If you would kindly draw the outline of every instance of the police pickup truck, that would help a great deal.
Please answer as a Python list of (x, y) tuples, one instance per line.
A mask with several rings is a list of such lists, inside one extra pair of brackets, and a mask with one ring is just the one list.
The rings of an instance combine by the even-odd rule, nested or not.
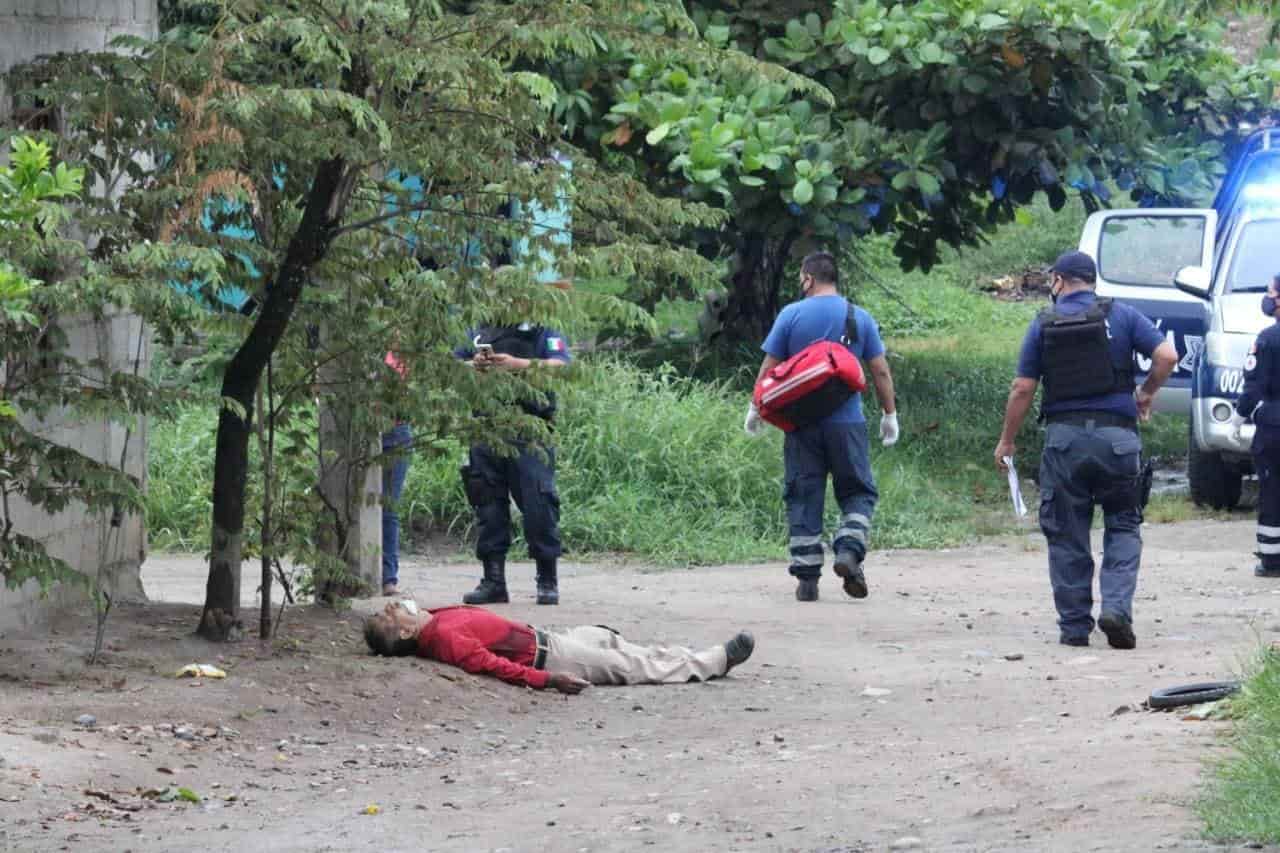
[[(1148, 208), (1097, 212), (1088, 218), (1078, 247), (1098, 261), (1098, 293), (1127, 303), (1145, 313), (1177, 348), (1180, 360), (1168, 383), (1155, 400), (1156, 410), (1189, 414), (1188, 472), (1192, 497), (1199, 504), (1228, 509), (1239, 502), (1242, 477), (1253, 471), (1249, 449), (1254, 427), (1247, 425), (1238, 440), (1233, 436), (1230, 422), (1235, 400), (1243, 389), (1244, 362), (1259, 331), (1270, 321), (1260, 312), (1260, 299), (1274, 276), (1280, 273), (1280, 127), (1253, 133), (1237, 155), (1210, 208)], [(1138, 359), (1139, 382), (1151, 363)]]

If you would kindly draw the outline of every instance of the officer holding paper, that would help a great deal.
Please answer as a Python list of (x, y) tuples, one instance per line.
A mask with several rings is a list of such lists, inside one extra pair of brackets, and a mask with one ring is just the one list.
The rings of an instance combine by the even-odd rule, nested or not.
[[(816, 601), (824, 554), (822, 541), (824, 501), (828, 474), (841, 510), (841, 522), (833, 537), (834, 572), (843, 579), (843, 590), (853, 598), (865, 598), (869, 592), (862, 566), (867, 551), (871, 520), (878, 497), (869, 458), (867, 429), (859, 393), (852, 393), (833, 411), (817, 421), (788, 431), (784, 443), (785, 488), (784, 493), (789, 525), (790, 572), (798, 581), (796, 596), (799, 601)], [(819, 341), (842, 342), (868, 369), (884, 414), (879, 429), (884, 446), (892, 446), (900, 437), (891, 375), (876, 322), (866, 311), (855, 306), (838, 293), (838, 269), (833, 255), (820, 251), (803, 258), (799, 275), (803, 300), (785, 306), (761, 348), (766, 353), (757, 378), (757, 385), (777, 366)], [(758, 434), (764, 424), (754, 404), (749, 408), (745, 426), (749, 434)]]
[[(994, 454), (997, 467), (1005, 471), (1005, 458), (1015, 456), (1015, 439), (1033, 402), (1039, 383), (1045, 384), (1041, 410), (1047, 427), (1040, 471), (1040, 525), (1048, 544), (1051, 582), (1059, 618), (1061, 644), (1086, 647), (1094, 627), (1092, 593), (1094, 566), (1090, 542), (1090, 527), (1095, 505), (1102, 505), (1105, 522), (1104, 554), (1100, 574), (1102, 605), (1097, 623), (1113, 648), (1132, 649), (1137, 645), (1132, 623), (1132, 605), (1142, 549), (1140, 529), (1149, 480), (1142, 463), (1137, 421), (1148, 419), (1153, 399), (1178, 362), (1176, 351), (1144, 315), (1128, 306), (1095, 296), (1097, 272), (1093, 259), (1083, 252), (1067, 252), (1051, 268), (1053, 305), (1034, 318), (1023, 342), (1017, 372), (1006, 407), (1003, 430)], [(1143, 385), (1135, 391), (1135, 351), (1153, 360)]]

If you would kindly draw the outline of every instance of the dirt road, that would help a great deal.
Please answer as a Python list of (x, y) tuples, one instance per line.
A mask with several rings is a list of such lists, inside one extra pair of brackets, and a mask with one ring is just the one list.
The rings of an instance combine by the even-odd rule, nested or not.
[[(1221, 750), (1220, 725), (1131, 708), (1157, 686), (1227, 677), (1261, 640), (1280, 638), (1280, 585), (1252, 578), (1249, 523), (1196, 522), (1150, 527), (1136, 611), (1139, 649), (1111, 651), (1099, 633), (1087, 650), (1057, 646), (1042, 544), (1034, 535), (957, 551), (876, 553), (868, 566), (872, 597), (849, 601), (828, 575), (819, 604), (799, 604), (781, 564), (648, 573), (624, 566), (567, 566), (559, 609), (533, 607), (530, 567), (511, 570), (519, 602), (496, 610), (546, 626), (606, 622), (636, 639), (710, 644), (748, 626), (759, 638), (756, 656), (727, 679), (703, 685), (654, 688), (595, 688), (574, 699), (517, 689), (421, 661), (371, 659), (361, 654), (357, 615), (295, 610), (273, 655), (260, 655), (251, 641), (224, 652), (229, 679), (199, 683), (170, 677), (177, 666), (218, 655), (190, 636), (195, 608), (168, 602), (115, 615), (110, 666), (86, 671), (76, 655), (92, 641), (88, 627), (71, 624), (52, 637), (0, 638), (0, 848), (18, 850), (287, 850), (544, 851), (1183, 850), (1204, 848), (1192, 809), (1204, 761)], [(404, 585), (426, 603), (454, 601), (471, 583), (469, 566), (412, 563)], [(177, 558), (150, 562), (146, 580), (172, 602), (197, 564)], [(156, 802), (154, 792), (182, 786), (202, 802)], [(97, 716), (93, 729), (74, 724), (84, 712)]]

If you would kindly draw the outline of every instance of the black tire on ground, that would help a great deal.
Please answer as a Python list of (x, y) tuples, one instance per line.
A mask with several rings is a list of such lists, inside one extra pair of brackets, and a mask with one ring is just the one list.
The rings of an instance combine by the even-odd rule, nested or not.
[(1188, 477), (1191, 496), (1195, 504), (1216, 509), (1233, 509), (1239, 504), (1242, 488), (1242, 472), (1235, 466), (1226, 464), (1221, 454), (1201, 450), (1197, 448), (1194, 436), (1189, 429), (1188, 444)]
[(1153, 690), (1148, 700), (1148, 706), (1153, 709), (1166, 709), (1215, 701), (1237, 692), (1240, 688), (1239, 682), (1206, 682)]

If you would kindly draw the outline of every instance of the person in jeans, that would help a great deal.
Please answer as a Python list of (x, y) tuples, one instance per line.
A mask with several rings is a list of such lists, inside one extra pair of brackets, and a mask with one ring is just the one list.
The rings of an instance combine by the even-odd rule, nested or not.
[[(1089, 534), (1095, 506), (1103, 507), (1105, 531), (1100, 580), (1102, 603), (1097, 623), (1114, 649), (1136, 648), (1131, 612), (1142, 550), (1142, 463), (1137, 421), (1149, 419), (1153, 398), (1179, 361), (1175, 349), (1145, 316), (1132, 307), (1096, 297), (1096, 265), (1088, 254), (1073, 251), (1061, 255), (1051, 269), (1051, 294), (1055, 304), (1033, 319), (1024, 339), (1015, 378), (1006, 406), (1003, 429), (994, 453), (996, 467), (1005, 472), (1016, 451), (1015, 440), (1042, 381), (1045, 388), (1040, 410), (1047, 427), (1040, 469), (1040, 525), (1048, 545), (1050, 573), (1062, 645), (1087, 646), (1094, 627), (1092, 589), (1095, 568)], [(1153, 366), (1135, 393), (1135, 352), (1150, 358)]]
[[(787, 433), (784, 444), (785, 500), (789, 526), (790, 574), (797, 579), (796, 599), (807, 602), (818, 601), (818, 584), (824, 562), (822, 538), (825, 494), (829, 475), (841, 513), (840, 525), (832, 537), (835, 574), (843, 579), (843, 589), (850, 597), (865, 598), (869, 593), (862, 565), (868, 549), (871, 520), (878, 498), (869, 457), (867, 428), (859, 394), (854, 394), (841, 407), (821, 421)], [(843, 342), (867, 368), (883, 411), (879, 433), (885, 447), (898, 441), (899, 429), (892, 378), (877, 325), (869, 313), (846, 300), (838, 291), (838, 269), (833, 255), (820, 251), (804, 258), (799, 272), (803, 299), (785, 306), (761, 347), (765, 354), (757, 379), (757, 385), (768, 371), (817, 341)], [(749, 407), (744, 429), (753, 436), (759, 432), (763, 423), (753, 404)], [(856, 341), (846, 339), (850, 310), (856, 332)]]
[[(382, 596), (391, 596), (398, 594), (399, 551), (400, 547), (400, 523), (398, 506), (409, 467), (413, 437), (409, 424), (398, 420), (392, 429), (382, 434), (381, 440), (384, 463), (382, 467)], [(388, 352), (384, 362), (404, 378), (407, 370), (405, 365), (394, 353)]]

